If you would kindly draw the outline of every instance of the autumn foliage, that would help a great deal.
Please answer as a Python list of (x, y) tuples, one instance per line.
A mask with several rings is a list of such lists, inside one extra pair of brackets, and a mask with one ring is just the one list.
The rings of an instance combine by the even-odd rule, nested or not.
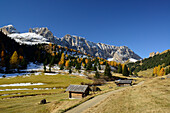
[(16, 68), (18, 66), (19, 62), (18, 55), (16, 51), (15, 51), (11, 57), (10, 59), (10, 63), (12, 67), (12, 68)]
[(161, 76), (165, 75), (165, 69), (160, 65), (156, 66), (158, 67), (154, 67), (153, 71), (153, 75), (156, 76)]

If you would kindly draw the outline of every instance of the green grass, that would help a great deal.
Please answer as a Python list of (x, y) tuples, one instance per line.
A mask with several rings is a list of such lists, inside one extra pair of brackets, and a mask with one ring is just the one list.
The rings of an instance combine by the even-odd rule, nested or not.
[[(29, 77), (23, 76), (16, 77), (12, 78), (4, 78), (0, 79), (0, 84), (4, 84), (23, 83), (44, 83), (44, 85), (30, 86), (25, 86), (5, 87), (0, 87), (0, 89), (4, 89), (5, 88), (9, 89), (14, 88), (46, 88), (55, 87), (59, 89), (43, 90), (39, 90), (11, 91), (0, 91), (0, 94), (11, 94), (13, 95), (1, 96), (0, 97), (0, 111), (3, 113), (16, 113), (20, 112), (31, 113), (49, 113), (55, 110), (57, 112), (61, 112), (72, 107), (81, 103), (89, 99), (90, 98), (100, 94), (108, 91), (117, 89), (117, 88), (114, 82), (109, 82), (102, 86), (98, 86), (100, 87), (102, 91), (100, 92), (96, 92), (94, 95), (93, 93), (85, 98), (83, 99), (77, 99), (69, 100), (68, 97), (68, 92), (64, 93), (66, 87), (71, 84), (79, 84), (82, 82), (86, 83), (90, 83), (94, 81), (92, 81), (83, 77), (71, 75), (65, 74), (67, 75), (46, 75), (43, 74), (39, 75), (33, 75)], [(43, 105), (39, 105), (40, 100), (44, 99), (44, 98), (50, 103)], [(19, 96), (16, 98), (12, 98), (16, 96)], [(14, 94), (16, 93), (21, 93), (19, 94)], [(25, 96), (23, 97), (18, 97), (20, 96)], [(35, 95), (36, 96), (31, 96), (31, 95)], [(109, 88), (112, 87), (111, 89)]]
[(71, 84), (80, 84), (82, 82), (89, 83), (93, 82), (91, 80), (87, 79), (84, 77), (77, 76), (71, 75), (59, 75), (61, 74), (55, 75), (46, 75), (42, 74), (40, 75), (31, 75), (30, 77), (22, 76), (11, 78), (1, 78), (0, 81), (0, 85), (3, 84), (23, 83), (44, 83), (44, 85), (40, 85), (24, 86), (16, 86), (0, 87), (1, 90), (4, 89), (9, 89), (26, 88), (30, 89), (37, 88), (53, 88), (55, 87), (57, 89), (43, 90), (23, 90), (7, 91), (0, 91), (0, 95), (5, 94), (13, 94), (15, 95), (1, 96), (0, 97), (1, 98), (7, 97), (19, 95), (17, 93), (22, 93), (18, 96), (25, 95), (35, 94), (52, 93), (60, 93), (64, 91), (66, 87), (70, 85)]
[[(64, 93), (63, 94), (49, 95), (33, 96), (20, 98), (16, 98), (0, 100), (0, 112), (3, 113), (38, 113), (40, 112), (47, 113), (51, 111), (48, 109), (50, 105), (51, 105), (54, 100), (56, 101), (60, 101), (61, 98), (66, 98), (68, 94)], [(48, 104), (42, 105), (39, 104), (40, 100), (44, 99), (45, 98), (47, 100)]]
[[(92, 82), (87, 79), (84, 78), (86, 77), (82, 77), (71, 75), (66, 75), (68, 74), (62, 75), (61, 74), (55, 75), (44, 75), (43, 73), (40, 75), (32, 75), (29, 77), (25, 76), (21, 76), (12, 78), (1, 78), (0, 81), (0, 85), (3, 84), (21, 83), (29, 83), (27, 82), (31, 83), (29, 82), (34, 83), (44, 83), (49, 86), (61, 87), (65, 87), (72, 83), (79, 84), (81, 82)], [(41, 85), (40, 87), (42, 87)]]
[[(82, 82), (86, 83), (90, 83), (94, 81), (87, 79), (84, 77), (83, 77), (72, 75), (64, 74), (66, 75), (57, 74), (59, 75), (44, 75), (43, 73), (39, 75), (32, 75), (28, 77), (29, 76), (20, 76), (12, 78), (1, 78), (0, 81), (0, 85), (4, 84), (23, 83), (44, 83), (44, 85), (23, 86), (0, 87), (0, 89), (7, 89), (22, 88), (26, 88), (30, 89), (35, 88), (51, 88), (55, 87), (57, 89), (43, 90), (25, 90), (5, 91), (0, 91), (0, 95), (5, 94), (10, 94), (12, 95), (0, 96), (0, 112), (3, 113), (20, 113), (18, 112), (27, 113), (37, 113), (41, 112), (46, 113), (50, 112), (50, 109), (53, 109), (52, 105), (56, 105), (53, 103), (57, 103), (61, 101), (65, 101), (68, 100), (68, 92), (64, 93), (66, 87), (70, 85), (71, 84), (79, 84)], [(39, 105), (39, 102), (44, 98), (50, 103), (43, 105)], [(18, 98), (13, 98), (16, 97)]]

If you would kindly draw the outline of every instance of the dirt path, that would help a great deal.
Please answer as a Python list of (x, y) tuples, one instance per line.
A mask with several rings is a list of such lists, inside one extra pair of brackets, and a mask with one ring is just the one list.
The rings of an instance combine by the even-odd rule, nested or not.
[[(103, 101), (112, 94), (117, 93), (117, 92), (125, 90), (127, 87), (123, 88), (116, 90), (105, 93), (101, 95), (97, 96), (92, 99), (87, 101), (72, 109), (66, 112), (67, 113), (80, 113), (84, 111), (93, 106), (97, 105), (98, 103)], [(133, 86), (141, 85), (145, 82), (143, 81), (141, 82), (136, 85)]]

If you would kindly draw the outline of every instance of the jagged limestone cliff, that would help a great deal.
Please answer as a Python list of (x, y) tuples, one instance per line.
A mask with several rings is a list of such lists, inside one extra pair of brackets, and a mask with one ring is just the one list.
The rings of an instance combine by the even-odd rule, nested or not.
[[(122, 46), (118, 47), (118, 46), (109, 45), (101, 43), (96, 43), (89, 41), (88, 41), (84, 38), (77, 36), (73, 36), (68, 34), (61, 38), (56, 38), (58, 37), (54, 36), (52, 32), (46, 27), (38, 28), (38, 27), (36, 28), (31, 28), (29, 29), (29, 33), (34, 33), (38, 35), (42, 36), (47, 39), (48, 43), (49, 41), (58, 45), (65, 46), (69, 48), (72, 48), (81, 51), (82, 53), (86, 53), (91, 55), (94, 56), (101, 57), (107, 59), (107, 58), (111, 58), (111, 60), (123, 63), (124, 62), (128, 60), (130, 58), (132, 58), (138, 60), (142, 58), (136, 54), (130, 49), (126, 46)], [(18, 33), (19, 35), (19, 32), (11, 25), (9, 26), (4, 26), (2, 29), (4, 33), (10, 36), (9, 34)], [(22, 38), (25, 38), (20, 36), (19, 38), (23, 40)], [(14, 38), (16, 37), (11, 37)]]

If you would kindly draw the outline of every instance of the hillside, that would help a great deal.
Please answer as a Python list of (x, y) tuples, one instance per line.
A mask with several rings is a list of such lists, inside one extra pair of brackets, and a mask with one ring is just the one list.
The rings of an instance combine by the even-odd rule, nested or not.
[[(4, 33), (0, 32), (0, 49), (1, 53), (0, 66), (0, 71), (1, 75), (12, 73), (21, 73), (23, 69), (27, 69), (27, 65), (30, 64), (36, 67), (41, 64), (41, 71), (48, 72), (55, 72), (52, 68), (56, 69), (65, 70), (69, 71), (69, 73), (72, 73), (72, 69), (77, 71), (82, 70), (82, 72), (87, 71), (87, 72), (100, 70), (104, 70), (105, 66), (108, 66), (109, 70), (116, 70), (117, 68), (118, 63), (114, 62), (115, 61), (109, 62), (105, 59), (97, 57), (94, 57), (86, 54), (86, 55), (80, 52), (73, 49), (70, 49), (66, 47), (62, 47), (58, 45), (50, 43), (48, 44), (40, 44), (30, 45), (23, 43), (16, 42), (15, 39), (12, 39), (6, 35)], [(107, 77), (112, 78), (110, 73), (105, 76), (107, 79)], [(29, 69), (28, 72), (30, 72)], [(81, 73), (80, 71), (79, 74)]]
[(84, 38), (83, 37), (70, 35), (68, 34), (61, 38), (58, 38), (55, 36), (53, 34), (47, 27), (37, 28), (30, 28), (28, 33), (19, 33), (14, 26), (10, 25), (9, 25), (1, 28), (0, 29), (6, 34), (10, 37), (14, 39), (21, 44), (27, 44), (31, 45), (41, 43), (48, 43), (50, 42), (64, 47), (68, 47), (68, 48), (77, 50), (84, 54), (89, 54), (92, 56), (104, 58), (106, 59), (111, 58), (112, 60), (113, 61), (120, 62), (122, 63), (131, 58), (138, 60), (142, 58), (136, 54), (130, 49), (126, 46), (122, 46), (118, 47), (118, 46), (109, 45), (101, 43), (96, 43), (89, 41), (88, 41)]
[(138, 61), (134, 63), (129, 63), (128, 66), (131, 70), (131, 71), (135, 71), (137, 72), (145, 70), (152, 68), (156, 67), (154, 66), (162, 65), (164, 67), (170, 65), (170, 50), (166, 50), (168, 51), (164, 51), (163, 53), (155, 55), (152, 57), (146, 58), (140, 61)]
[(113, 94), (109, 97), (100, 103), (95, 106), (92, 107), (84, 112), (82, 113), (147, 113), (145, 112), (152, 113), (150, 112), (159, 113), (169, 113), (170, 109), (170, 98), (169, 94), (170, 92), (170, 88), (169, 86), (170, 82), (169, 78), (164, 77), (166, 78), (162, 80), (159, 78), (151, 79), (146, 81), (143, 85), (134, 87), (130, 87), (123, 91)]
[[(26, 68), (28, 63), (31, 62), (43, 63), (45, 58), (49, 59), (48, 58), (49, 54), (50, 55), (45, 49), (43, 44), (33, 45), (22, 44), (22, 45), (17, 42), (13, 39), (12, 39), (0, 31), (0, 49), (1, 53), (0, 66), (0, 72), (8, 72), (10, 68), (10, 61), (13, 54), (16, 50), (17, 59), (16, 59), (18, 66), (15, 68)], [(5, 68), (5, 70), (1, 70), (4, 66)]]

